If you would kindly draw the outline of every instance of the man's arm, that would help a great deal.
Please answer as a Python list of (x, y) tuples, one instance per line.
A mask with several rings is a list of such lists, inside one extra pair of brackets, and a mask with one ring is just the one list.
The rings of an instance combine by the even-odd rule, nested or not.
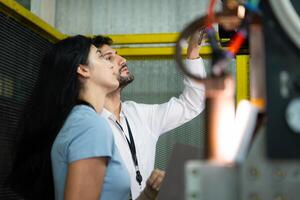
[[(205, 106), (205, 88), (203, 84), (194, 81), (187, 77), (184, 77), (184, 83), (185, 87), (181, 95), (177, 98), (173, 97), (168, 102), (161, 104), (152, 106), (150, 110), (149, 118), (150, 128), (153, 133), (161, 134), (173, 129), (189, 121), (201, 113)], [(191, 37), (189, 41), (186, 64), (188, 69), (193, 73), (202, 77), (206, 77), (206, 74), (203, 61), (199, 56), (199, 41), (202, 37), (202, 34), (198, 32)]]

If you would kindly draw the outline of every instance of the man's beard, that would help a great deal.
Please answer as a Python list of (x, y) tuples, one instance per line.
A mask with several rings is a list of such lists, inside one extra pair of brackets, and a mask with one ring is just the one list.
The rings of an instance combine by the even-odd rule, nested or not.
[(123, 89), (125, 87), (134, 80), (134, 75), (129, 72), (127, 76), (121, 76), (121, 72), (119, 73), (120, 75), (118, 77), (119, 84), (119, 88)]

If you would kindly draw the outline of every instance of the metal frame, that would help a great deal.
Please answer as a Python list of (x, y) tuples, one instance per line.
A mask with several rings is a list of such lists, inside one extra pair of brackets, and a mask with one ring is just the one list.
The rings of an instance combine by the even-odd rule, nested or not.
[(39, 34), (44, 37), (48, 40), (52, 42), (56, 42), (66, 37), (67, 36), (58, 31), (47, 23), (22, 6), (18, 3), (12, 0), (0, 0), (0, 11), (13, 18), (26, 26), (31, 30)]
[[(147, 46), (141, 47), (131, 47), (128, 45), (137, 44), (175, 44), (179, 36), (179, 33), (155, 33), (153, 34), (126, 34), (106, 35), (113, 39), (115, 45), (123, 45), (120, 47), (116, 48), (119, 54), (123, 56), (137, 57), (142, 56), (142, 57), (149, 56), (173, 56), (175, 49), (171, 46), (163, 47), (151, 47)], [(68, 35), (62, 33), (57, 30), (53, 27), (25, 8), (14, 0), (0, 0), (0, 11), (13, 18), (26, 26), (31, 30), (39, 34), (48, 40), (52, 42), (56, 42), (67, 37)], [(210, 47), (203, 46), (200, 51), (200, 54), (204, 56), (209, 56), (211, 52)], [(183, 55), (187, 54), (186, 53), (186, 49), (183, 50)]]
[[(113, 39), (115, 45), (122, 45), (116, 49), (120, 55), (133, 59), (142, 57), (146, 57), (150, 59), (151, 57), (158, 58), (164, 57), (167, 58), (171, 58), (175, 53), (175, 47), (169, 44), (175, 44), (179, 37), (179, 33), (155, 33), (153, 34), (132, 34), (106, 35)], [(13, 0), (0, 0), (0, 11), (13, 18), (26, 26), (31, 30), (39, 34), (47, 39), (52, 42), (56, 42), (69, 36), (60, 32), (50, 25), (38, 17), (18, 3)], [(240, 82), (237, 88), (237, 92), (238, 100), (242, 99), (246, 96), (243, 94), (249, 94), (248, 83), (248, 78), (244, 77), (246, 80)], [(210, 57), (212, 51), (209, 46), (202, 46), (199, 53), (202, 57)], [(166, 46), (152, 47), (147, 46), (139, 47), (131, 47), (132, 44), (166, 44)], [(244, 68), (239, 66), (244, 64), (237, 58), (237, 74), (243, 74), (246, 72), (239, 72), (239, 70)], [(182, 56), (186, 55), (186, 48), (182, 48)], [(239, 79), (240, 80), (244, 79), (242, 75)]]

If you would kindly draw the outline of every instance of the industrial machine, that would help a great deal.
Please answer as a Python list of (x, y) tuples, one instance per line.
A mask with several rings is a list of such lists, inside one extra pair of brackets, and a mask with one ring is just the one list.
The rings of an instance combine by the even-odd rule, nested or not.
[[(184, 74), (206, 85), (207, 107), (207, 149), (205, 159), (194, 159), (185, 161), (184, 172), (184, 187), (180, 191), (168, 190), (176, 183), (167, 175), (166, 180), (158, 199), (219, 200), (295, 200), (300, 198), (300, 132), (300, 2), (295, 0), (269, 1), (243, 1), (231, 0), (223, 1), (223, 9), (215, 14), (214, 9), (216, 1), (211, 0), (206, 15), (190, 23), (182, 32), (178, 40), (176, 48), (176, 60), (179, 67)], [(195, 75), (185, 67), (181, 54), (183, 46), (187, 43), (188, 39), (199, 33), (206, 32), (212, 51), (212, 59), (208, 77), (204, 79)], [(250, 98), (239, 102), (235, 102), (234, 93), (235, 85), (234, 80), (228, 71), (228, 63), (239, 53), (244, 42), (248, 42), (250, 59), (249, 67), (250, 79)], [(222, 48), (215, 30), (215, 24), (220, 25), (223, 29), (234, 33), (226, 48)], [(182, 153), (177, 157), (183, 157)]]

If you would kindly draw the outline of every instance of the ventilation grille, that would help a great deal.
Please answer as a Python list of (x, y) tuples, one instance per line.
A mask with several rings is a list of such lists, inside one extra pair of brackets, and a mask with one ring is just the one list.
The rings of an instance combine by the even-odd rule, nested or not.
[(44, 53), (52, 44), (48, 41), (40, 36), (29, 30), (25, 27), (11, 18), (0, 12), (0, 96), (0, 199), (22, 199), (9, 190), (5, 184), (5, 180), (10, 172), (12, 164), (13, 149), (16, 141), (16, 132), (21, 114), (22, 114), (25, 104), (31, 93), (38, 76), (40, 61)]

